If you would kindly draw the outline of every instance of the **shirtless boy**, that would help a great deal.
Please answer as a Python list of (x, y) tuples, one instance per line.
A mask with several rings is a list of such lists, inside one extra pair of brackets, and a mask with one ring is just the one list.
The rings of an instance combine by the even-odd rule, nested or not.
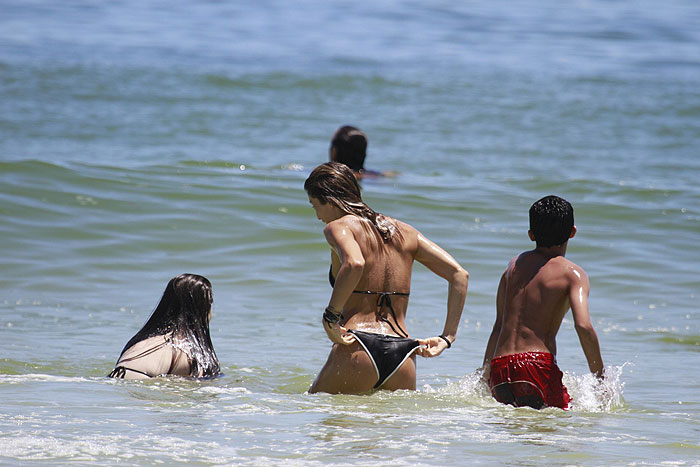
[(529, 406), (537, 409), (548, 406), (566, 409), (571, 399), (562, 381), (562, 374), (556, 363), (556, 336), (566, 311), (571, 308), (577, 333), (591, 372), (602, 379), (604, 369), (598, 339), (590, 320), (588, 307), (589, 281), (583, 269), (565, 258), (568, 240), (576, 234), (572, 206), (565, 200), (556, 196), (547, 196), (534, 203), (529, 212), (530, 223), (529, 238), (537, 243), (534, 250), (524, 252), (511, 260), (501, 278), (497, 294), (497, 316), (484, 356), (485, 375), (494, 398), (500, 402), (516, 406)]

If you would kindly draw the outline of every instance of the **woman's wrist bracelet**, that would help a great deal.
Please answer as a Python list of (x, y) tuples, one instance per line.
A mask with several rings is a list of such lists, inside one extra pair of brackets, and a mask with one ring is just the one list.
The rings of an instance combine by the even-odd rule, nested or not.
[(439, 335), (438, 337), (442, 339), (446, 342), (447, 346), (447, 348), (451, 348), (452, 343), (450, 341), (445, 335)]
[(325, 310), (323, 314), (323, 319), (326, 323), (331, 324), (338, 324), (341, 320), (341, 313), (335, 313), (335, 309), (333, 306), (329, 305)]

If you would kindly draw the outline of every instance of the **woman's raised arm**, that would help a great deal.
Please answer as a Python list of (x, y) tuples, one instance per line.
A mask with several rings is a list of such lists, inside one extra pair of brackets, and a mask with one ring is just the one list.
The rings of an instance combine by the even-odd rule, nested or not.
[(450, 254), (419, 233), (417, 238), (418, 244), (415, 259), (424, 265), (434, 273), (448, 281), (447, 314), (443, 332), (440, 336), (418, 341), (424, 346), (420, 349), (419, 354), (424, 357), (431, 357), (439, 355), (444, 349), (449, 347), (455, 340), (467, 293), (469, 274)]

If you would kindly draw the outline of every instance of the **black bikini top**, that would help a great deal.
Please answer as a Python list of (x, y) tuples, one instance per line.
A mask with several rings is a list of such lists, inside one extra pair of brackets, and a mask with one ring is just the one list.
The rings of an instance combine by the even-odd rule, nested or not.
[[(397, 292), (380, 292), (374, 291), (354, 290), (353, 294), (378, 295), (377, 304), (377, 312), (378, 319), (388, 324), (395, 333), (403, 337), (408, 337), (408, 333), (399, 325), (391, 301), (391, 296), (409, 296), (409, 293)], [(396, 325), (401, 332), (399, 332), (389, 320), (382, 314), (382, 308), (386, 305), (390, 311)], [(335, 283), (335, 278), (332, 273), (332, 265), (330, 266), (328, 276), (331, 287), (334, 287)]]

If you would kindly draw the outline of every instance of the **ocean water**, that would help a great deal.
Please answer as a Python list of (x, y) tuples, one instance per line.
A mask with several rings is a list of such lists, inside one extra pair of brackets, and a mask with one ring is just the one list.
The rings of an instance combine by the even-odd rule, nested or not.
[[(698, 306), (700, 251), (700, 7), (693, 1), (454, 2), (393, 0), (384, 2), (109, 2), (0, 0), (0, 464), (210, 465), (700, 465), (700, 311)], [(331, 347), (318, 321), (331, 292), (326, 277), (330, 253), (302, 185), (312, 167), (326, 160), (330, 136), (342, 124), (359, 125), (369, 137), (367, 168), (398, 172), (397, 176), (363, 181), (363, 197), (374, 209), (408, 222), (446, 249), (471, 273), (469, 292), (456, 344), (438, 358), (418, 361), (418, 391), (346, 396), (306, 393)], [(608, 380), (602, 388), (594, 386), (569, 315), (558, 335), (558, 359), (574, 401), (571, 410), (513, 408), (495, 403), (481, 382), (479, 369), (495, 314), (495, 291), (508, 259), (529, 247), (526, 212), (534, 200), (551, 193), (563, 196), (574, 204), (578, 232), (566, 255), (589, 272), (591, 313), (601, 344)], [(140, 328), (156, 304), (169, 278), (184, 272), (200, 273), (212, 280), (215, 301), (211, 335), (225, 375), (209, 382), (160, 378), (141, 383), (105, 379), (125, 342)], [(429, 337), (442, 331), (446, 294), (445, 282), (416, 265), (407, 322), (412, 336)]]

